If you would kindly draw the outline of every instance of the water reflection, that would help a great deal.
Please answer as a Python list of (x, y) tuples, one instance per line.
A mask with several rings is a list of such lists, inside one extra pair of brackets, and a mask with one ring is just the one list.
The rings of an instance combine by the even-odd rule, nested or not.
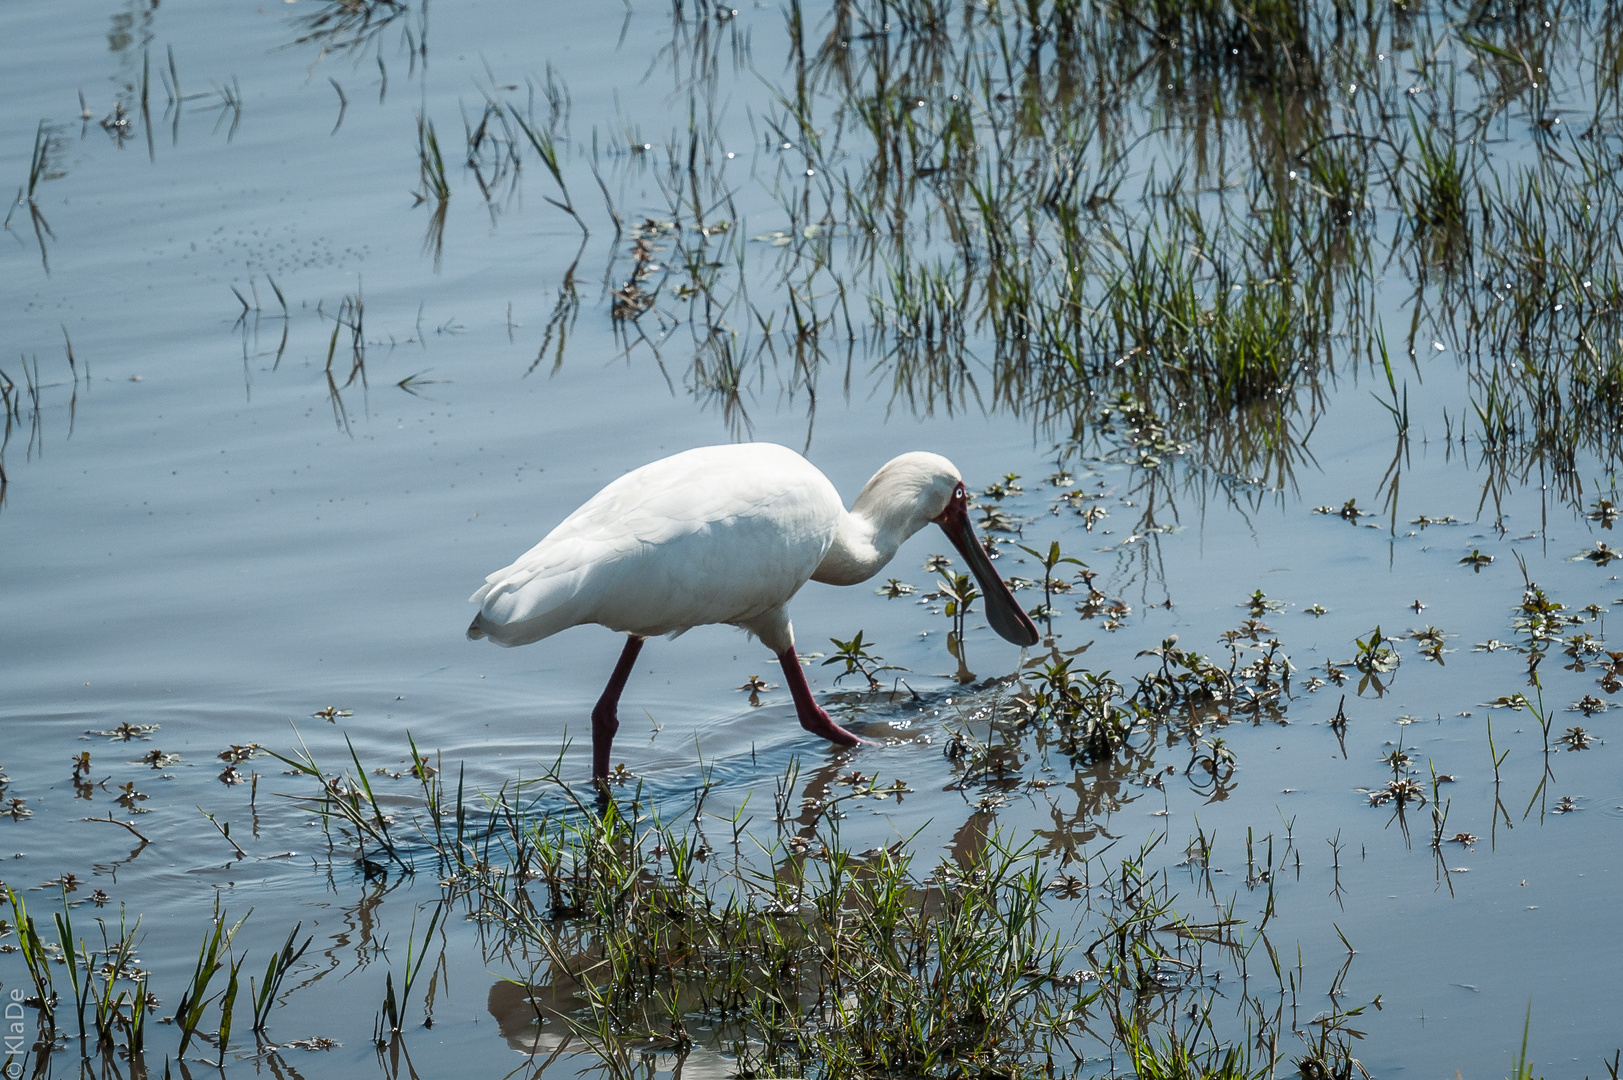
[(396, 25), (400, 28), (399, 48), (414, 64), (420, 59), (426, 64), (427, 50), (428, 0), (418, 0), (415, 26), (409, 17), (413, 12), (413, 5), (405, 0), (306, 0), (315, 10), (307, 14), (300, 14), (291, 19), (296, 35), (288, 45), (293, 46), (316, 44), (324, 51), (353, 54), (374, 46), (381, 66), (383, 53), (381, 39), (383, 32)]

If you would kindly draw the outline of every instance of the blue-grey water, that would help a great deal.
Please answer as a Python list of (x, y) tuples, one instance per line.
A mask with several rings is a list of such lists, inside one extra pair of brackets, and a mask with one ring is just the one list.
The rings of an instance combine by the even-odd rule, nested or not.
[[(671, 131), (686, 132), (685, 65), (665, 7), (469, 1), (414, 5), (357, 52), (294, 41), (315, 0), (245, 4), (13, 0), (0, 7), (0, 181), (26, 184), (41, 120), (50, 142), (33, 197), (50, 233), (38, 235), (24, 204), (0, 239), (0, 367), (17, 387), (0, 508), (0, 767), (19, 814), (0, 817), (0, 878), (48, 912), (64, 872), (111, 901), (75, 916), (142, 915), (142, 960), (172, 1007), (216, 895), (233, 914), (255, 910), (240, 941), (261, 957), (300, 919), (317, 935), (298, 990), (271, 1020), (275, 1039), (336, 1038), (333, 1051), (279, 1051), (301, 1076), (389, 1073), (368, 1042), (384, 978), (434, 882), (363, 882), (289, 799), (309, 786), (263, 755), (241, 766), (258, 784), (221, 782), (219, 751), (248, 742), (337, 763), (347, 736), (367, 766), (405, 767), (408, 735), (489, 791), (556, 758), (584, 778), (586, 717), (619, 648), (609, 631), (584, 627), (512, 652), (464, 641), (468, 593), (609, 480), (664, 453), (749, 436), (802, 449), (849, 497), (888, 456), (914, 448), (946, 453), (975, 488), (1017, 472), (1027, 543), (1057, 539), (1133, 609), (1116, 632), (1063, 608), (1055, 628), (1093, 670), (1144, 671), (1138, 652), (1168, 637), (1213, 654), (1255, 589), (1287, 606), (1265, 616), (1299, 670), (1289, 724), (1227, 729), (1239, 766), (1227, 797), (1214, 802), (1179, 775), (1162, 791), (1126, 785), (1090, 822), (1130, 850), (1160, 831), (1168, 864), (1202, 828), (1247, 919), (1261, 901), (1243, 884), (1246, 831), (1292, 837), (1301, 862), (1283, 876), (1269, 938), (1302, 974), (1296, 1024), (1312, 1021), (1349, 942), (1357, 950), (1342, 1003), (1367, 1002), (1359, 1057), (1374, 1076), (1487, 1076), (1511, 1069), (1531, 1002), (1530, 1055), (1545, 1076), (1597, 1076), (1618, 1042), (1623, 795), (1610, 716), (1563, 711), (1595, 687), (1596, 673), (1543, 666), (1555, 733), (1580, 722), (1603, 741), (1589, 750), (1545, 755), (1528, 712), (1492, 711), (1502, 764), (1498, 819), (1483, 702), (1528, 689), (1519, 656), (1472, 646), (1509, 639), (1525, 573), (1573, 609), (1599, 604), (1598, 636), (1623, 590), (1609, 569), (1573, 557), (1609, 536), (1531, 475), (1511, 485), (1497, 513), (1470, 452), (1446, 445), (1439, 414), (1466, 401), (1449, 341), (1406, 375), (1417, 422), (1396, 511), (1351, 524), (1315, 506), (1377, 505), (1393, 432), (1367, 377), (1344, 374), (1291, 482), (1247, 489), (1197, 472), (1157, 493), (1168, 532), (1137, 536), (1142, 470), (1073, 453), (1067, 466), (1110, 512), (1090, 533), (1045, 484), (1064, 434), (974, 396), (909, 400), (866, 353), (820, 371), (813, 405), (787, 351), (744, 380), (747, 426), (690, 383), (694, 339), (685, 325), (616, 333), (609, 305), (631, 266), (585, 163), (595, 134), (605, 183), (626, 223), (670, 215), (659, 169)], [(801, 733), (782, 694), (753, 709), (735, 689), (754, 673), (779, 682), (762, 646), (714, 626), (647, 646), (625, 698), (616, 757), (673, 799), (696, 784), (700, 757), (720, 784), (713, 805), (737, 805), (799, 755), (807, 771), (836, 757)], [(932, 859), (973, 815), (975, 799), (951, 788), (939, 721), (954, 709), (939, 696), (926, 712), (871, 710), (863, 733), (897, 738), (838, 760), (916, 788), (906, 802), (852, 814), (846, 839), (905, 837)], [(758, 3), (731, 20), (718, 106), (736, 153), (735, 229), (748, 238), (783, 229), (760, 73), (782, 70), (785, 13)], [(460, 160), (487, 94), (527, 106), (552, 77), (568, 89), (567, 178), (591, 235), (544, 198), (558, 193), (532, 153), (511, 190), (486, 203)], [(434, 987), (434, 1026), (408, 1039), (417, 1075), (503, 1076), (523, 1064), (485, 1005), (497, 971), (459, 924)], [(947, 620), (912, 600), (811, 585), (793, 607), (803, 650), (859, 630), (922, 691), (948, 687)], [(1412, 841), (1360, 791), (1388, 778), (1380, 758), (1399, 738), (1420, 763), (1454, 775), (1447, 829), (1481, 838), (1433, 857), (1425, 814), (1411, 815)], [(1300, 684), (1373, 628), (1447, 630), (1445, 664), (1428, 663), (1409, 640), (1385, 698)], [(1019, 835), (1077, 816), (1089, 778), (1016, 794), (998, 820)], [(435, 121), (453, 188), (437, 256), (420, 190), (417, 114)], [(581, 297), (561, 361), (538, 355), (567, 273)], [(1013, 672), (1020, 656), (982, 627), (969, 633), (970, 664), (981, 676)], [(346, 296), (364, 301), (365, 374), (350, 382), (349, 330), (328, 353)], [(919, 535), (886, 573), (921, 587), (941, 537)], [(0, 995), (23, 985), (18, 958), (3, 955)], [(89, 751), (91, 787), (76, 795), (71, 757)], [(1346, 756), (1327, 723), (1346, 694)], [(1187, 914), (1212, 906), (1182, 869)], [(228, 1073), (263, 1062), (245, 1035)], [(197, 808), (231, 823), (240, 859)], [(156, 724), (135, 742), (86, 733)], [(133, 814), (115, 801), (128, 782), (147, 797)], [(138, 822), (150, 845), (103, 821), (107, 814)], [(154, 748), (180, 757), (157, 770), (136, 760)], [(1495, 557), (1479, 574), (1459, 560), (1475, 548)], [(1036, 577), (1011, 546), (998, 566)], [(183, 101), (165, 90), (171, 49)], [(832, 668), (811, 667), (816, 689), (830, 690)], [(377, 779), (404, 801), (412, 781)]]

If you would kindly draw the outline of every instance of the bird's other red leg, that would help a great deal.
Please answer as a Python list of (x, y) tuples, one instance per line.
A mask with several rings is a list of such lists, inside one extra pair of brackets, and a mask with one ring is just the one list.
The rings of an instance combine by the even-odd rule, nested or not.
[(630, 634), (609, 681), (592, 712), (593, 756), (593, 776), (594, 786), (607, 780), (610, 770), (610, 757), (613, 739), (618, 728), (617, 705), (645, 639)]
[(801, 726), (808, 731), (818, 735), (837, 745), (848, 746), (861, 745), (864, 741), (834, 722), (824, 710), (814, 700), (803, 670), (794, 648), (791, 646), (777, 655), (783, 670), (786, 685), (791, 693)]

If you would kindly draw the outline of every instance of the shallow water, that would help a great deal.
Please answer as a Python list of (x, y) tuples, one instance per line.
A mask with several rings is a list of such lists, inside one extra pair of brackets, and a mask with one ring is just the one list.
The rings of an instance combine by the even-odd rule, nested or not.
[[(51, 122), (50, 169), (34, 193), (50, 229), (41, 249), (23, 209), (0, 248), (9, 376), (42, 384), (9, 430), (0, 547), (0, 765), (28, 817), (0, 818), (0, 877), (48, 912), (65, 872), (110, 901), (76, 908), (81, 927), (126, 905), (158, 995), (172, 1008), (216, 895), (233, 916), (255, 911), (238, 942), (262, 958), (298, 920), (317, 937), (270, 1035), (338, 1039), (326, 1053), (283, 1049), (272, 1067), (310, 1076), (399, 1071), (368, 1042), (386, 969), (398, 973), (414, 911), (439, 897), (432, 881), (367, 880), (292, 801), (310, 785), (263, 755), (241, 766), (257, 783), (222, 783), (219, 751), (247, 743), (339, 762), (348, 738), (366, 767), (409, 765), (408, 735), (487, 792), (556, 760), (585, 777), (584, 722), (619, 643), (589, 627), (513, 652), (463, 641), (469, 591), (607, 481), (659, 455), (744, 434), (738, 420), (686, 380), (694, 343), (676, 330), (653, 347), (615, 335), (608, 294), (630, 271), (584, 161), (590, 138), (651, 148), (603, 154), (604, 179), (627, 222), (670, 214), (660, 186), (667, 131), (686, 131), (687, 51), (674, 49), (670, 11), (470, 2), (410, 8), (358, 53), (292, 43), (311, 4), (14, 3), (1, 8), (0, 176), (26, 179), (38, 120)], [(1026, 493), (1007, 500), (1032, 547), (1057, 539), (1133, 610), (1114, 633), (1060, 605), (1058, 645), (1126, 681), (1163, 637), (1212, 654), (1255, 589), (1287, 607), (1264, 616), (1298, 669), (1289, 725), (1226, 728), (1237, 770), (1221, 794), (1191, 784), (1179, 746), (1166, 792), (1102, 772), (1047, 789), (1016, 788), (994, 818), (1011, 835), (1077, 836), (1089, 852), (1167, 834), (1157, 858), (1175, 865), (1198, 828), (1214, 838), (1212, 895), (1189, 865), (1172, 870), (1188, 915), (1229, 898), (1250, 918), (1260, 898), (1243, 880), (1246, 832), (1295, 840), (1268, 937), (1302, 965), (1294, 1023), (1312, 1021), (1349, 940), (1356, 952), (1343, 1003), (1381, 1001), (1359, 1019), (1361, 1060), (1374, 1076), (1509, 1071), (1531, 1000), (1530, 1056), (1552, 1075), (1595, 1075), (1618, 1044), (1620, 943), (1603, 918), (1618, 905), (1623, 800), (1610, 744), (1552, 754), (1541, 794), (1542, 735), (1528, 712), (1491, 712), (1503, 764), (1499, 814), (1482, 702), (1528, 689), (1521, 657), (1472, 645), (1516, 638), (1509, 622), (1526, 574), (1573, 609), (1623, 599), (1615, 574), (1574, 557), (1608, 535), (1531, 476), (1484, 509), (1477, 460), (1438, 431), (1441, 408), (1459, 416), (1464, 381), (1447, 344), (1406, 379), (1417, 421), (1392, 531), (1384, 515), (1351, 524), (1312, 507), (1376, 504), (1393, 437), (1368, 375), (1343, 374), (1290, 484), (1249, 488), (1197, 468), (1152, 471), (1071, 451), (1066, 466), (1109, 512), (1089, 533), (1045, 483), (1065, 436), (1026, 415), (922, 392), (911, 406), (876, 353), (821, 369), (814, 408), (787, 351), (745, 382), (749, 436), (801, 448), (848, 495), (889, 455), (923, 447), (951, 456), (974, 488), (1018, 472)], [(796, 757), (813, 783), (850, 768), (905, 780), (916, 794), (850, 814), (848, 843), (911, 841), (928, 861), (991, 828), (984, 792), (954, 786), (942, 724), (977, 724), (952, 688), (945, 619), (913, 601), (813, 585), (794, 605), (803, 650), (861, 630), (926, 698), (863, 702), (856, 730), (886, 744), (841, 755), (803, 738), (781, 693), (752, 709), (734, 687), (775, 672), (760, 646), (723, 627), (649, 644), (625, 699), (616, 756), (674, 806), (709, 768), (712, 810), (770, 801), (770, 781)], [(524, 105), (550, 63), (569, 91), (568, 183), (592, 230), (584, 245), (532, 153), (512, 195), (487, 206), (461, 164), (459, 109), (476, 118), (483, 87)], [(784, 228), (757, 72), (777, 73), (786, 50), (783, 12), (757, 5), (725, 24), (719, 130), (736, 143), (735, 230), (748, 238)], [(410, 1066), (422, 1074), (503, 1075), (523, 1065), (486, 1005), (503, 972), (480, 956), (475, 926), (456, 924), (433, 977), (433, 1028), (409, 1033)], [(1481, 838), (1433, 857), (1424, 811), (1410, 813), (1411, 839), (1361, 792), (1389, 778), (1380, 758), (1400, 737), (1418, 762), (1455, 775), (1447, 828)], [(1426, 662), (1409, 640), (1384, 698), (1299, 685), (1378, 624), (1388, 633), (1431, 624), (1449, 632), (1444, 665)], [(417, 112), (435, 120), (453, 185), (440, 256), (423, 242), (431, 207), (418, 206)], [(1611, 719), (1559, 711), (1594, 689), (1597, 672), (1542, 669), (1555, 734), (1578, 722), (1606, 739)], [(537, 359), (567, 268), (580, 279), (581, 307), (560, 366)], [(334, 316), (346, 296), (364, 297), (365, 377), (350, 384), (347, 330), (326, 373)], [(1020, 656), (982, 627), (969, 631), (968, 662), (983, 677), (1013, 673)], [(919, 535), (886, 572), (922, 588), (940, 537)], [(172, 47), (185, 101), (166, 110), (159, 74)], [(244, 1071), (270, 1060), (240, 1031), (229, 1056)], [(98, 124), (117, 95), (131, 111), (125, 138)], [(134, 742), (87, 734), (122, 724), (158, 726)], [(0, 955), (0, 995), (22, 986), (21, 964)], [(76, 794), (70, 757), (87, 750), (92, 784)], [(404, 807), (416, 789), (409, 777), (376, 782)], [(1149, 497), (1168, 532), (1135, 534)], [(144, 54), (150, 56), (149, 124), (137, 107)], [(118, 826), (83, 820), (109, 814), (139, 824), (146, 847)], [(1345, 693), (1345, 754), (1327, 724)], [(240, 859), (198, 808), (231, 823)], [(152, 748), (180, 756), (158, 770), (136, 761)], [(1039, 576), (1007, 546), (1004, 573)], [(1459, 560), (1475, 548), (1495, 557), (1479, 574)], [(126, 782), (148, 797), (130, 808), (115, 801)], [(830, 690), (833, 668), (811, 667), (815, 687)], [(1405, 526), (1422, 514), (1460, 524)]]

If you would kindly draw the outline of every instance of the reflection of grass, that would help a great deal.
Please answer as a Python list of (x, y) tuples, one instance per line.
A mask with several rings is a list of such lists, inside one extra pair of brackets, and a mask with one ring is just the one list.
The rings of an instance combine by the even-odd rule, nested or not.
[(1177, 50), (1192, 68), (1216, 75), (1228, 73), (1265, 86), (1310, 86), (1316, 79), (1314, 42), (1310, 36), (1314, 17), (1309, 6), (1296, 0), (1151, 0), (1120, 5), (1122, 14), (1151, 33), (1169, 50)]
[(373, 42), (383, 30), (409, 10), (407, 3), (397, 0), (314, 0), (315, 10), (292, 20), (299, 33), (291, 44), (317, 43), (329, 50), (355, 52)]

